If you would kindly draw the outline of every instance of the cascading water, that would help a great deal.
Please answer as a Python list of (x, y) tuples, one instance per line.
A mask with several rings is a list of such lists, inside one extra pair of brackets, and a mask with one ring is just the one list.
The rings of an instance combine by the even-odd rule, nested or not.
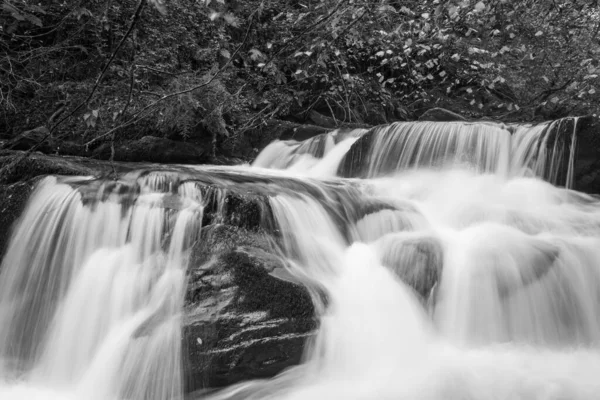
[(185, 288), (186, 250), (197, 235), (202, 218), (202, 205), (189, 198), (179, 211), (166, 209), (163, 204), (164, 193), (158, 192), (152, 179), (139, 181), (139, 193), (132, 204), (126, 204), (121, 188), (110, 183), (103, 184), (92, 197), (86, 198), (76, 187), (87, 183), (82, 180), (46, 178), (40, 183), (16, 232), (2, 264), (0, 282), (0, 372), (7, 386), (0, 385), (0, 398), (48, 398), (53, 393), (56, 398), (121, 399), (173, 399), (181, 397), (181, 316)]
[[(402, 123), (344, 135), (323, 136), (305, 144), (278, 142), (265, 149), (252, 168), (202, 169), (212, 178), (207, 185), (246, 187), (266, 194), (288, 273), (311, 290), (321, 325), (306, 349), (306, 361), (269, 380), (249, 381), (200, 397), (208, 399), (480, 399), (592, 400), (598, 398), (600, 365), (600, 202), (593, 197), (553, 185), (571, 186), (573, 176), (577, 120), (532, 127), (503, 128), (496, 125), (447, 123)], [(208, 192), (187, 179), (195, 173), (188, 170), (127, 177), (121, 182), (100, 182), (86, 178), (45, 178), (33, 194), (4, 259), (0, 279), (0, 398), (182, 399), (181, 320), (190, 247), (199, 237)], [(335, 179), (336, 172), (364, 179)], [(210, 200), (225, 207), (227, 199), (217, 196)], [(278, 173), (265, 168), (286, 169)]]

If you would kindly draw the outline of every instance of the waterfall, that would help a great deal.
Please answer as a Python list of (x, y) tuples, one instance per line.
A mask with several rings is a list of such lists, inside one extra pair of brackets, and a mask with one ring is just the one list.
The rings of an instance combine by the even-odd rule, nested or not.
[(1, 267), (0, 284), (0, 370), (4, 379), (30, 382), (31, 388), (23, 389), (23, 397), (34, 396), (37, 385), (80, 398), (111, 399), (173, 399), (181, 397), (182, 380), (181, 361), (181, 322), (187, 263), (186, 251), (198, 232), (203, 210), (202, 204), (191, 198), (179, 211), (163, 207), (163, 198), (168, 194), (156, 191), (156, 182), (139, 180), (135, 200), (129, 205), (125, 200), (124, 186), (104, 182), (90, 198), (76, 188), (88, 181), (48, 177), (40, 182), (14, 235)]
[[(276, 141), (269, 145), (255, 160), (253, 166), (298, 171), (311, 175), (374, 178), (413, 168), (471, 168), (481, 173), (490, 173), (508, 176), (521, 176), (529, 174), (541, 177), (549, 182), (571, 188), (573, 184), (574, 165), (578, 118), (559, 120), (537, 125), (509, 125), (486, 122), (399, 122), (376, 127), (368, 131), (363, 129), (353, 130), (342, 135), (338, 130), (316, 136), (303, 142), (290, 141), (284, 142)], [(324, 164), (333, 165), (325, 170), (319, 167)]]
[[(396, 123), (367, 130), (336, 131), (301, 142), (274, 142), (248, 167), (182, 167), (129, 172), (112, 181), (87, 177), (46, 177), (39, 182), (14, 231), (0, 268), (0, 399), (38, 399), (155, 400), (198, 398), (210, 400), (257, 399), (400, 399), (545, 400), (550, 399), (595, 400), (600, 392), (600, 200), (573, 190), (577, 136), (577, 118), (530, 126), (477, 123)], [(210, 237), (202, 234), (221, 226), (256, 231), (268, 238), (270, 255), (281, 264), (259, 274), (279, 276), (308, 290), (319, 328), (305, 344), (303, 362), (269, 379), (250, 379), (226, 388), (185, 394), (186, 350), (182, 332), (188, 311), (189, 281), (222, 264), (211, 256), (200, 264), (193, 251)], [(221, 268), (219, 280), (250, 279)], [(246, 325), (229, 336), (248, 335), (257, 327)], [(212, 302), (193, 309), (193, 313), (209, 313)], [(246, 291), (225, 306), (254, 295)], [(239, 243), (238, 255), (248, 250)]]

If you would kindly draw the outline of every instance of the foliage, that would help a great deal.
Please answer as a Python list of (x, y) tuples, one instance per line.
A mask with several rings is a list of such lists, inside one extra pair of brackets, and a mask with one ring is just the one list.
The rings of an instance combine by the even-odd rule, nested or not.
[[(87, 147), (105, 139), (123, 139), (152, 134), (210, 143), (214, 152), (218, 143), (231, 142), (273, 117), (302, 119), (311, 109), (331, 116), (338, 122), (382, 122), (413, 117), (431, 106), (445, 106), (470, 115), (526, 120), (598, 112), (600, 63), (600, 11), (596, 0), (444, 0), (244, 0), (149, 0), (138, 22), (131, 23), (135, 10), (147, 0), (66, 0), (62, 1), (4, 0), (0, 14), (0, 127), (13, 134), (40, 125), (53, 126), (64, 119), (56, 133)], [(115, 51), (123, 39), (123, 48)]]

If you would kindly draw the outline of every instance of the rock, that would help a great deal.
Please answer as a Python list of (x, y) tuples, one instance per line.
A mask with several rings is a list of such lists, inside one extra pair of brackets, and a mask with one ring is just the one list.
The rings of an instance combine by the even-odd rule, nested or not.
[(38, 150), (48, 154), (55, 151), (56, 147), (51, 136), (48, 128), (44, 126), (40, 126), (31, 130), (25, 131), (8, 142), (7, 148), (14, 150), (28, 150), (39, 143)]
[(286, 368), (299, 363), (303, 352), (306, 339), (313, 335), (316, 324), (312, 302), (307, 290), (298, 284), (278, 278), (278, 270), (285, 270), (281, 260), (275, 256), (270, 239), (262, 232), (252, 232), (225, 225), (214, 225), (206, 228), (193, 254), (190, 270), (190, 281), (186, 301), (186, 311), (184, 331), (184, 342), (186, 359), (186, 392), (194, 391), (202, 388), (226, 386), (246, 379), (272, 377)]
[[(8, 184), (18, 182), (25, 182), (35, 177), (54, 174), (67, 175), (90, 175), (99, 176), (106, 175), (112, 171), (111, 165), (105, 162), (99, 162), (96, 160), (78, 157), (60, 156), (62, 157), (51, 156), (39, 153), (28, 154), (27, 157), (25, 152), (17, 151), (4, 151), (0, 156), (0, 164), (5, 168), (0, 177), (0, 183)], [(123, 167), (124, 170), (130, 170), (135, 166)]]
[[(271, 212), (259, 178), (234, 174), (229, 184), (219, 172), (209, 173), (178, 167), (176, 172), (164, 171), (165, 180), (156, 179), (157, 189), (191, 179), (200, 187), (206, 202), (201, 235), (193, 247), (190, 260), (188, 285), (185, 299), (184, 326), (182, 337), (185, 358), (187, 391), (227, 385), (248, 379), (274, 376), (286, 368), (300, 363), (306, 340), (312, 337), (316, 328), (315, 311), (308, 291), (289, 274), (279, 254), (277, 243), (278, 238), (272, 226)], [(6, 247), (12, 226), (26, 205), (27, 198), (38, 176), (58, 174), (104, 176), (118, 173), (123, 178), (114, 181), (114, 188), (106, 192), (119, 192), (124, 206), (132, 204), (130, 196), (136, 196), (135, 180), (145, 174), (122, 174), (144, 165), (116, 162), (112, 163), (75, 157), (57, 157), (40, 154), (31, 154), (7, 177), (12, 182), (0, 185), (2, 204), (0, 211), (0, 252)], [(99, 181), (82, 180), (69, 183), (80, 191), (83, 202), (96, 201)], [(23, 152), (4, 152), (0, 160), (10, 162), (22, 156)], [(178, 209), (177, 199), (165, 195), (165, 207)], [(157, 322), (150, 318), (137, 334), (142, 336)], [(292, 181), (289, 188), (281, 190), (307, 190)]]
[(0, 260), (6, 250), (13, 226), (23, 211), (27, 203), (28, 198), (35, 186), (37, 179), (32, 179), (10, 184), (0, 184)]
[[(206, 163), (209, 159), (209, 153), (197, 145), (189, 143), (174, 141), (169, 139), (150, 136), (145, 136), (140, 139), (122, 143), (116, 143), (114, 161), (141, 162), (147, 162), (169, 164), (179, 163), (184, 164), (197, 164)], [(94, 151), (94, 156), (101, 159), (110, 159), (111, 151), (110, 143), (105, 143)]]
[(335, 129), (338, 125), (337, 121), (332, 118), (319, 113), (314, 110), (308, 112), (308, 117), (310, 121), (319, 126), (332, 129)]
[(425, 300), (431, 295), (442, 274), (443, 258), (443, 246), (437, 238), (425, 236), (420, 237), (400, 233), (402, 234), (393, 234), (384, 236), (376, 242), (376, 247), (380, 255), (382, 264), (392, 270), (398, 278), (411, 287)]
[(387, 125), (382, 125), (372, 129), (360, 137), (351, 147), (342, 160), (337, 171), (338, 175), (345, 177), (363, 177), (367, 174), (368, 165), (371, 155), (371, 151), (372, 143), (374, 139), (383, 128), (384, 130)]
[(426, 111), (419, 117), (419, 121), (435, 121), (439, 122), (458, 121), (466, 121), (466, 118), (458, 114), (443, 108), (433, 108)]
[(280, 134), (278, 138), (281, 140), (287, 140), (294, 139), (292, 140), (302, 141), (316, 136), (331, 131), (331, 129), (313, 125), (296, 124), (290, 125), (287, 123), (281, 126), (286, 128), (280, 130)]
[(591, 115), (580, 118), (577, 124), (577, 146), (574, 176), (574, 189), (580, 191), (591, 194), (600, 194), (600, 117), (594, 115)]

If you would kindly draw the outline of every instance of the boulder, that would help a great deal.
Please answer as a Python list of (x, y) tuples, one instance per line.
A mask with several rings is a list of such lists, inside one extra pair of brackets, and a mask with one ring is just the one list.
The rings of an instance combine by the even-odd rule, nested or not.
[(443, 246), (437, 238), (426, 236), (420, 236), (401, 234), (391, 234), (381, 238), (375, 244), (380, 256), (382, 264), (387, 267), (401, 280), (412, 288), (423, 300), (427, 300), (441, 277), (443, 262)]
[(313, 306), (308, 291), (302, 286), (285, 277), (285, 268), (281, 259), (277, 257), (268, 236), (263, 232), (253, 232), (226, 225), (212, 225), (204, 229), (201, 239), (194, 249), (189, 273), (190, 281), (186, 299), (184, 337), (186, 360), (186, 391), (190, 392), (207, 387), (222, 387), (247, 379), (272, 377), (286, 368), (299, 363), (304, 350), (305, 341), (313, 335), (316, 325)]
[(459, 114), (443, 108), (433, 108), (426, 111), (419, 117), (419, 121), (434, 121), (438, 122), (459, 121), (466, 121), (466, 118), (465, 118)]

